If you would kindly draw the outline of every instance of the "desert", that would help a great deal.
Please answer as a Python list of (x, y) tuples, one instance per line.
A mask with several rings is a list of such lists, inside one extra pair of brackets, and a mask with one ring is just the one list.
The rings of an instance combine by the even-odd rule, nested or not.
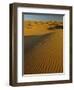
[(63, 71), (63, 22), (59, 21), (32, 21), (26, 20), (28, 21), (24, 21), (24, 74), (34, 74), (49, 73), (62, 73)]

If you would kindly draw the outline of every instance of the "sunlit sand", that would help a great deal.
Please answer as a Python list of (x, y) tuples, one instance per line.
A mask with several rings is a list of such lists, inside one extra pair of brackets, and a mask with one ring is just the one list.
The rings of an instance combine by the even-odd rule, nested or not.
[(32, 74), (47, 73), (59, 73), (63, 72), (63, 24), (62, 22), (50, 21), (42, 22), (44, 21), (25, 21), (24, 24), (24, 73), (27, 74)]

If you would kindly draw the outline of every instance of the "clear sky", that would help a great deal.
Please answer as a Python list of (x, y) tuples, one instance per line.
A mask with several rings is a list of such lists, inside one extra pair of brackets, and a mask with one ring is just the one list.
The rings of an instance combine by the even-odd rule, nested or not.
[(51, 20), (56, 21), (63, 21), (63, 15), (56, 14), (58, 15), (54, 14), (24, 14), (24, 20), (33, 20), (40, 21), (38, 20), (42, 21), (40, 20), (47, 21)]

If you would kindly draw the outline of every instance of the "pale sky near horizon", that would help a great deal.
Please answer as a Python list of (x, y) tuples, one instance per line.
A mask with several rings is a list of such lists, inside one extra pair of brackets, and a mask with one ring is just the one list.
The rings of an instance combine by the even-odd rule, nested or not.
[(63, 16), (65, 15), (61, 15), (57, 14), (58, 15), (54, 14), (26, 14), (28, 13), (24, 14), (24, 20), (33, 20), (40, 21), (38, 20), (42, 21), (40, 20), (47, 21), (51, 20), (54, 21), (63, 21)]

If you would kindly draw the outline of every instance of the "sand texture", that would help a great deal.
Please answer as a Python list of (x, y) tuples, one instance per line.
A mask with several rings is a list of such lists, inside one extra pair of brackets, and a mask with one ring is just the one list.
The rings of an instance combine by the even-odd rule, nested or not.
[(59, 73), (63, 72), (63, 23), (61, 22), (50, 21), (46, 22), (39, 21), (35, 22), (37, 21), (25, 21), (24, 24), (24, 74), (32, 74), (47, 73)]

